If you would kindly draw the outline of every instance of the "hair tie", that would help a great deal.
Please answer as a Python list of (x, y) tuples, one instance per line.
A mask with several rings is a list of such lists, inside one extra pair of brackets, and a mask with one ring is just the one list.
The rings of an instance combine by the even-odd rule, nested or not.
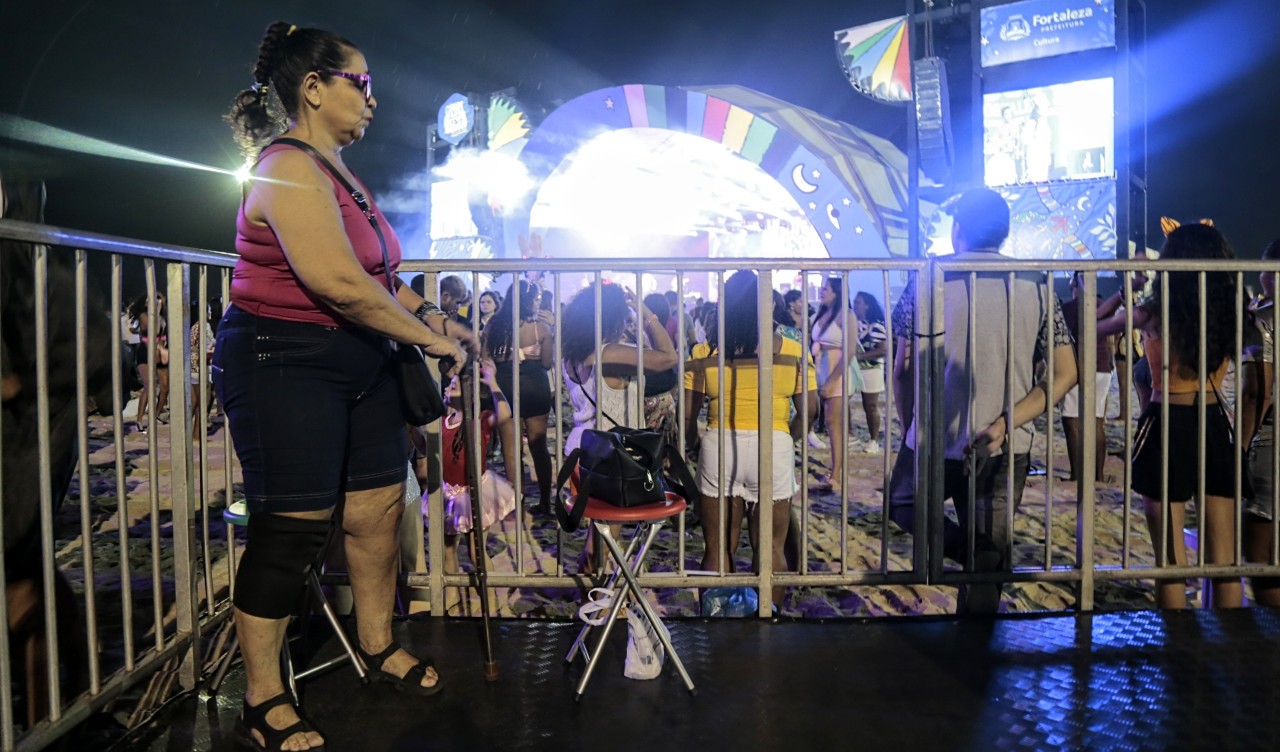
[(291, 25), (289, 29), (286, 34), (286, 37), (290, 36), (296, 31), (298, 27), (295, 25)]
[(269, 87), (268, 83), (256, 82), (251, 87), (254, 92), (264, 97), (268, 94)]

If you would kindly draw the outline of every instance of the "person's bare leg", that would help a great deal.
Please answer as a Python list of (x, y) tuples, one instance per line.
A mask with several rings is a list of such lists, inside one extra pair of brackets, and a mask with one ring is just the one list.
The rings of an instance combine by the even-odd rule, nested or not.
[[(508, 481), (514, 486), (522, 483), (522, 475), (517, 478), (517, 472), (522, 469), (516, 467), (516, 442), (520, 439), (516, 431), (516, 421), (511, 418), (497, 420), (496, 426), (504, 463), (504, 468)], [(517, 488), (518, 492), (523, 492), (524, 488)]]
[(547, 436), (548, 415), (526, 418), (525, 427), (529, 451), (534, 467), (534, 471), (539, 493), (539, 508), (545, 513), (551, 513), (551, 494), (552, 474), (551, 461), (548, 449)]
[(162, 367), (156, 369), (157, 381), (157, 389), (155, 413), (157, 417), (167, 409), (170, 381), (170, 369), (166, 367)]
[[(872, 394), (863, 392), (861, 396), (868, 428), (871, 440), (875, 441), (879, 441), (879, 435), (881, 427), (881, 422), (879, 404), (880, 393)], [(886, 444), (888, 443), (886, 436)]]
[[(1202, 533), (1205, 537), (1205, 559), (1208, 564), (1235, 564), (1235, 504), (1233, 499), (1226, 497), (1207, 495)], [(1215, 608), (1238, 608), (1243, 606), (1243, 585), (1240, 577), (1212, 578), (1210, 583), (1211, 606)]]
[[(236, 635), (244, 662), (246, 677), (245, 703), (251, 706), (256, 706), (286, 691), (281, 674), (280, 655), (288, 619), (271, 619), (254, 616), (235, 609)], [(299, 720), (293, 706), (284, 705), (271, 709), (266, 716), (266, 722), (273, 728), (286, 728)], [(292, 735), (282, 746), (287, 750), (304, 750), (324, 744), (324, 739), (319, 733)], [(293, 513), (281, 515), (300, 519), (325, 520), (332, 516), (332, 508), (318, 511)], [(263, 740), (260, 734), (253, 732), (261, 744)]]
[[(1244, 553), (1246, 561), (1263, 565), (1271, 562), (1273, 534), (1272, 522), (1250, 514), (1244, 514)], [(1280, 578), (1270, 577), (1254, 577), (1251, 581), (1255, 603), (1271, 607), (1280, 606)]]
[[(1158, 499), (1152, 499), (1144, 496), (1143, 501), (1150, 537), (1155, 553), (1155, 565), (1160, 567), (1163, 550), (1168, 549), (1167, 566), (1185, 566), (1187, 559), (1185, 547), (1182, 541), (1182, 532), (1185, 522), (1185, 502), (1169, 502), (1168, 537), (1162, 540), (1160, 534), (1164, 507)], [(1157, 606), (1163, 609), (1186, 609), (1186, 580), (1180, 578), (1168, 580), (1156, 580), (1155, 591)]]
[(831, 456), (831, 474), (830, 481), (833, 491), (840, 493), (843, 487), (845, 478), (844, 471), (844, 452), (847, 447), (847, 435), (842, 436), (841, 427), (842, 397), (838, 395), (823, 399), (823, 404)]
[[(395, 593), (399, 543), (398, 533), (404, 495), (403, 482), (382, 488), (346, 493), (343, 515), (343, 526), (345, 533), (345, 549), (357, 621), (358, 638), (362, 649), (369, 654), (381, 653), (392, 641), (391, 622)], [(385, 661), (381, 670), (395, 676), (404, 676), (418, 661), (405, 650), (400, 650)], [(434, 669), (427, 669), (421, 686), (434, 686), (439, 680)]]
[(1062, 421), (1070, 469), (1070, 474), (1065, 480), (1076, 480), (1079, 476), (1079, 470), (1081, 449), (1080, 442), (1080, 422), (1078, 418), (1063, 416)]
[[(772, 531), (773, 569), (775, 573), (788, 571), (785, 555), (786, 536), (791, 520), (791, 499), (784, 501), (771, 502), (772, 512)], [(761, 520), (760, 504), (757, 504), (748, 520), (749, 535), (753, 551), (753, 569), (759, 573), (760, 528)], [(771, 601), (779, 608), (785, 593), (783, 586), (774, 586), (771, 590)]]
[(1104, 483), (1105, 464), (1107, 456), (1107, 445), (1105, 431), (1105, 418), (1096, 418), (1096, 425), (1095, 448), (1095, 479), (1097, 483)]
[(137, 366), (138, 375), (142, 385), (141, 390), (139, 394), (137, 412), (135, 417), (135, 421), (140, 427), (145, 416), (146, 417), (151, 395), (148, 385), (149, 366), (146, 364), (141, 364)]
[(698, 512), (704, 539), (704, 553), (701, 563), (701, 569), (705, 571), (716, 572), (720, 571), (721, 563), (724, 559), (724, 526), (721, 520), (719, 501), (717, 497), (702, 495), (700, 501), (700, 507)]

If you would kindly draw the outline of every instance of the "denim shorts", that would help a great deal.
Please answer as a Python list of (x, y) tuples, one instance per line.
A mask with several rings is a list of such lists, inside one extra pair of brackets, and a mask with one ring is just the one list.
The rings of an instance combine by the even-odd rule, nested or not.
[(405, 481), (408, 442), (395, 377), (389, 367), (389, 350), (386, 338), (363, 329), (286, 321), (252, 315), (232, 305), (227, 310), (218, 329), (215, 354), (211, 369), (218, 398), (226, 413), (235, 450), (242, 466), (246, 502), (250, 512), (290, 512), (323, 510), (337, 505), (344, 493), (394, 486)]
[(1252, 494), (1246, 497), (1244, 510), (1267, 521), (1272, 520), (1273, 492), (1274, 485), (1273, 470), (1274, 447), (1273, 420), (1270, 410), (1257, 430), (1249, 446), (1246, 461), (1246, 467)]

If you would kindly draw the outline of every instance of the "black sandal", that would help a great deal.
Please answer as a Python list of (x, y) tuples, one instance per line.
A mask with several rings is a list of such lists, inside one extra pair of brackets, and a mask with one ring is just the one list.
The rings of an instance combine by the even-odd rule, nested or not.
[[(282, 749), (285, 742), (293, 736), (300, 733), (315, 732), (316, 730), (303, 716), (301, 708), (294, 704), (288, 692), (283, 692), (253, 707), (244, 701), (241, 715), (236, 726), (236, 735), (239, 743), (261, 752), (266, 752)], [(283, 729), (276, 729), (267, 722), (266, 716), (269, 711), (283, 705), (292, 705), (299, 718), (297, 722)], [(326, 748), (322, 745), (309, 748), (308, 752), (322, 752)], [(260, 744), (253, 734), (256, 730), (265, 740)]]
[(408, 692), (422, 696), (436, 695), (442, 688), (442, 682), (438, 674), (436, 683), (430, 686), (421, 685), (427, 669), (435, 669), (435, 664), (431, 657), (422, 658), (403, 675), (398, 677), (382, 669), (384, 662), (402, 648), (394, 639), (387, 648), (377, 654), (368, 654), (357, 644), (356, 649), (369, 674), (371, 682), (391, 682), (398, 692)]

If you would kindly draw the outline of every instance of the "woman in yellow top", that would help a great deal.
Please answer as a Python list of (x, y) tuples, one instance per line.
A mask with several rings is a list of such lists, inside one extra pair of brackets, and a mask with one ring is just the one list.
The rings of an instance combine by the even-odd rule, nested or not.
[[(1199, 308), (1198, 273), (1169, 273), (1167, 291), (1157, 279), (1153, 296), (1135, 309), (1133, 319), (1141, 334), (1152, 377), (1152, 400), (1139, 419), (1132, 466), (1132, 489), (1144, 497), (1144, 507), (1158, 563), (1167, 547), (1169, 566), (1187, 566), (1187, 555), (1181, 533), (1185, 520), (1185, 503), (1196, 494), (1199, 473), (1203, 467), (1205, 498), (1199, 510), (1208, 564), (1228, 564), (1234, 561), (1235, 502), (1234, 493), (1237, 469), (1232, 446), (1232, 428), (1217, 401), (1235, 342), (1235, 274), (1223, 272), (1206, 273), (1206, 389), (1205, 458), (1203, 466), (1198, 462), (1197, 441), (1199, 434)], [(1234, 253), (1222, 234), (1210, 225), (1192, 224), (1171, 231), (1161, 251), (1161, 259), (1234, 259)], [(1237, 607), (1243, 604), (1240, 578), (1220, 578), (1212, 580), (1212, 602), (1215, 607)], [(1156, 598), (1160, 608), (1186, 608), (1185, 580), (1157, 581)], [(1161, 403), (1168, 403), (1169, 456), (1161, 456)], [(1168, 502), (1168, 540), (1161, 541), (1163, 525), (1162, 481), (1167, 478)], [(1161, 320), (1161, 298), (1168, 295), (1169, 319)], [(1165, 351), (1160, 333), (1167, 327), (1170, 347)], [(1168, 382), (1162, 369), (1168, 362)]]
[[(771, 489), (760, 489), (758, 446), (760, 440), (758, 362), (758, 279), (754, 272), (742, 269), (725, 282), (724, 317), (725, 394), (720, 394), (719, 358), (716, 342), (696, 345), (685, 372), (686, 440), (690, 449), (701, 444), (696, 482), (701, 495), (699, 512), (706, 545), (702, 565), (703, 570), (732, 572), (743, 518), (750, 510), (749, 529), (757, 569), (761, 518), (759, 509), (762, 498), (772, 501), (773, 560), (776, 568), (785, 566), (784, 547), (790, 518), (791, 500), (799, 489), (793, 464), (793, 440), (800, 437), (800, 414), (805, 413), (814, 421), (818, 407), (816, 379), (811, 365), (806, 380), (801, 379), (801, 358), (808, 358), (799, 342), (773, 333), (772, 433), (773, 476)], [(707, 428), (699, 433), (698, 416), (705, 398), (709, 398)], [(722, 486), (726, 497), (727, 520), (720, 517), (719, 496)], [(722, 445), (719, 420), (722, 398), (725, 421)], [(723, 454), (725, 478), (718, 477), (720, 458)], [(781, 599), (781, 587), (772, 593), (775, 602)]]

